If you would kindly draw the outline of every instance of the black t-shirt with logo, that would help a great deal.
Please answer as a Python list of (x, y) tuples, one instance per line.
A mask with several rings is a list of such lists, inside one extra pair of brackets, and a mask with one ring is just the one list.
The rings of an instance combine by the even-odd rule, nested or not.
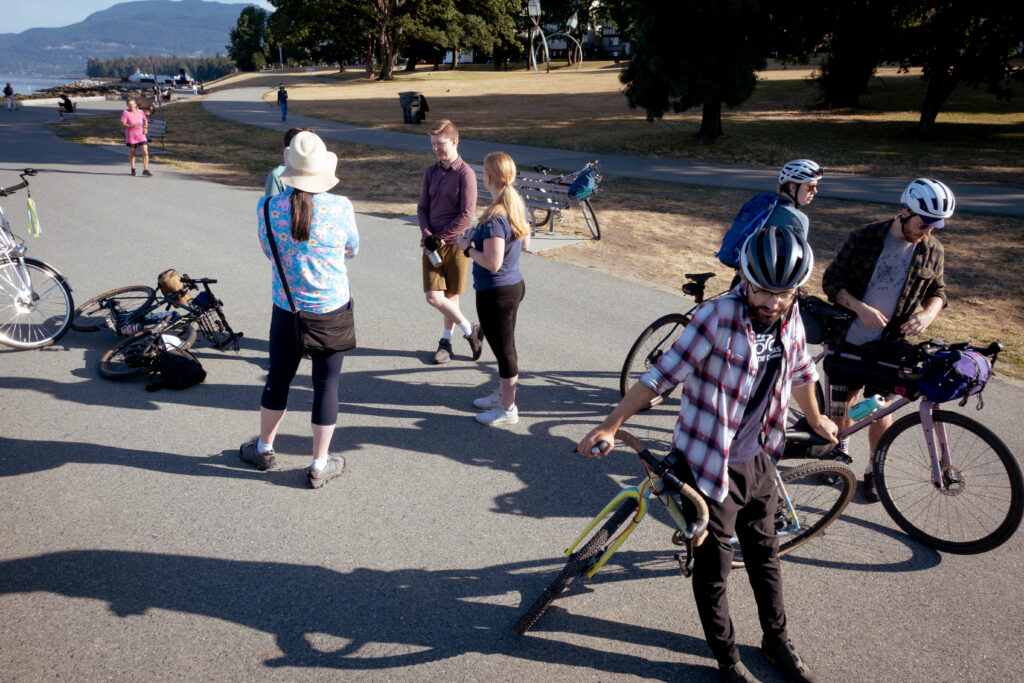
[(758, 362), (758, 370), (751, 395), (730, 448), (728, 464), (739, 464), (752, 460), (761, 452), (764, 439), (762, 431), (764, 417), (781, 369), (783, 350), (780, 340), (781, 322), (777, 321), (768, 325), (752, 323), (755, 341), (754, 348)]

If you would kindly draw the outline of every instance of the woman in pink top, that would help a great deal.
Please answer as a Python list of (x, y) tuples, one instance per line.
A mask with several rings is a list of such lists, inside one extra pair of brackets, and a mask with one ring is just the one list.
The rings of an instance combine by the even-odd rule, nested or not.
[(151, 176), (148, 166), (149, 157), (147, 139), (146, 135), (148, 131), (148, 120), (144, 112), (138, 109), (137, 102), (133, 97), (127, 100), (128, 109), (122, 113), (121, 124), (126, 130), (126, 141), (129, 148), (129, 158), (132, 176), (136, 175), (135, 163), (136, 149), (141, 145), (143, 156), (143, 176)]

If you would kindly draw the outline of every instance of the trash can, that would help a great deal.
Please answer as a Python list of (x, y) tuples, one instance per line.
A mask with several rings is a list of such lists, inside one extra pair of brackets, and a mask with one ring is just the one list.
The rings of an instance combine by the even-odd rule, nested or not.
[(398, 93), (403, 112), (404, 122), (408, 124), (417, 124), (425, 119), (425, 112), (429, 111), (425, 98), (420, 92), (410, 91)]

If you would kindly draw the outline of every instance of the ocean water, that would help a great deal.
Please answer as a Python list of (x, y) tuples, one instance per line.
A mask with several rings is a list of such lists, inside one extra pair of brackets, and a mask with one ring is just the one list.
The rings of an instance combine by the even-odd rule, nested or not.
[(67, 84), (87, 77), (83, 76), (63, 78), (51, 78), (16, 76), (0, 75), (0, 92), (9, 81), (16, 94), (27, 95), (43, 89)]

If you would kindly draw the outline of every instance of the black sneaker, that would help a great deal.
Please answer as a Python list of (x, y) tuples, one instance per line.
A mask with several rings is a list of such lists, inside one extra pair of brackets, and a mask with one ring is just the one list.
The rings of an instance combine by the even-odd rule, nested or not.
[(791, 641), (779, 642), (770, 645), (767, 640), (763, 639), (761, 649), (766, 658), (780, 670), (788, 680), (800, 683), (815, 683), (817, 679), (814, 673), (806, 664), (796, 652)]
[(141, 174), (144, 176), (152, 176), (152, 174), (148, 169), (144, 169), (143, 173)]
[(260, 454), (257, 447), (256, 438), (241, 445), (239, 449), (240, 457), (245, 462), (255, 465), (259, 470), (264, 471), (272, 468), (275, 463), (275, 458), (273, 449), (263, 454)]
[(450, 361), (453, 351), (451, 341), (447, 339), (441, 338), (439, 341), (438, 347), (433, 360), (434, 364), (443, 364)]
[(471, 333), (464, 337), (468, 342), (471, 348), (472, 354), (472, 359), (475, 361), (479, 359), (482, 353), (483, 345), (483, 332), (479, 324), (474, 324), (471, 329)]
[(132, 176), (136, 176), (136, 170), (135, 168), (131, 168), (130, 171), (130, 175)]
[(862, 488), (865, 499), (870, 502), (879, 502), (880, 499), (876, 490), (873, 477), (873, 473), (865, 473), (863, 481), (863, 488)]
[(759, 681), (745, 666), (742, 662), (737, 662), (728, 667), (719, 667), (720, 678), (725, 683), (759, 683)]

